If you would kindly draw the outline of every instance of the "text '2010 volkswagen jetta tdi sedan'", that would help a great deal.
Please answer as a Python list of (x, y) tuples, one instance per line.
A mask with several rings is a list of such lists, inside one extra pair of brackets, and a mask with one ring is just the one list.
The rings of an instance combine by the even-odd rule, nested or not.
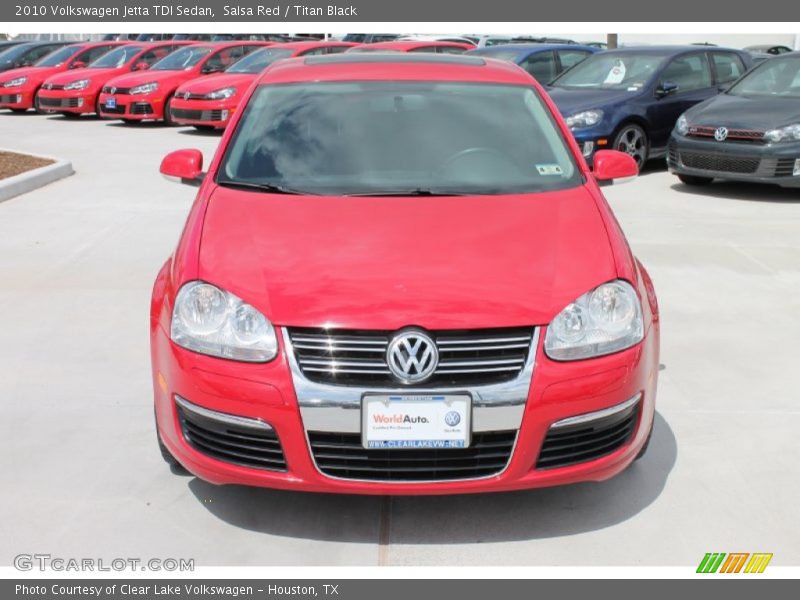
[(152, 360), (158, 435), (163, 455), (206, 481), (325, 492), (384, 494), (437, 494), (512, 490), (610, 478), (628, 466), (645, 449), (653, 424), (659, 348), (657, 303), (648, 274), (634, 257), (597, 184), (637, 174), (632, 157), (613, 151), (597, 152), (591, 173), (562, 119), (539, 85), (516, 65), (474, 57), (385, 54), (342, 54), (276, 62), (253, 84), (205, 174), (199, 150), (180, 150), (163, 159), (162, 174), (201, 186), (178, 246), (157, 277), (151, 305)]

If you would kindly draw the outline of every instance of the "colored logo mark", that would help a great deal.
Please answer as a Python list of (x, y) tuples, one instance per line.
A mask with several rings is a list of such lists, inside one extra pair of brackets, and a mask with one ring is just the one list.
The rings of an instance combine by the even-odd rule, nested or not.
[(763, 573), (773, 557), (773, 553), (706, 553), (696, 570), (697, 573)]

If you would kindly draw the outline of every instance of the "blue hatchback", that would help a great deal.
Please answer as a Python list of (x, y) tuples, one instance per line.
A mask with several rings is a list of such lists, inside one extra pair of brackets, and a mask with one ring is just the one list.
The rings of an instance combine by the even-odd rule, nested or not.
[(702, 46), (647, 46), (623, 48), (596, 53), (551, 82), (548, 90), (582, 149), (585, 158), (591, 163), (594, 152), (599, 149), (616, 149), (630, 154), (641, 168), (648, 159), (664, 156), (671, 132), (679, 116), (689, 108), (725, 89), (751, 67), (752, 59), (747, 52), (725, 48)]
[(575, 44), (540, 44), (502, 44), (469, 51), (465, 54), (509, 61), (515, 63), (532, 75), (539, 82), (544, 85), (548, 83), (559, 75), (598, 51), (597, 48)]

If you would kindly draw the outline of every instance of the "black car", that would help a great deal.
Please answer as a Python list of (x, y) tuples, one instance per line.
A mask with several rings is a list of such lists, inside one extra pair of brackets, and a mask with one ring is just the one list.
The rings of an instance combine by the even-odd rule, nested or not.
[(29, 42), (13, 45), (10, 48), (0, 51), (0, 73), (13, 69), (30, 66), (51, 52), (63, 46), (75, 42), (59, 42), (49, 41), (47, 42)]
[(616, 149), (630, 154), (641, 167), (648, 159), (665, 155), (670, 134), (678, 117), (690, 107), (717, 94), (726, 86), (740, 77), (751, 65), (750, 54), (738, 50), (687, 45), (683, 46), (654, 46), (628, 47), (595, 53), (550, 82), (548, 90), (582, 149), (586, 159), (591, 163), (595, 150)]
[(722, 94), (690, 109), (679, 118), (671, 137), (668, 156), (669, 169), (685, 183), (691, 185), (706, 185), (717, 179), (770, 183), (788, 187), (800, 187), (800, 52), (773, 57), (757, 66)]
[(744, 48), (744, 50), (754, 53), (758, 53), (774, 55), (779, 55), (792, 52), (792, 49), (784, 45), (752, 45)]

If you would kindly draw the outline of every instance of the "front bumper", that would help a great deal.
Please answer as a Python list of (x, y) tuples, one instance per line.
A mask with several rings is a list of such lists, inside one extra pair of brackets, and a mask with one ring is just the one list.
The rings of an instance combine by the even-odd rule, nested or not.
[(76, 114), (90, 114), (96, 112), (96, 104), (97, 94), (87, 90), (43, 90), (39, 91), (39, 101), (41, 108), (49, 111), (64, 112), (68, 112)]
[[(196, 354), (173, 345), (161, 322), (151, 329), (156, 414), (161, 438), (172, 454), (192, 473), (215, 484), (236, 484), (310, 491), (367, 494), (449, 494), (515, 490), (608, 479), (628, 467), (644, 444), (653, 420), (658, 364), (658, 333), (652, 326), (642, 343), (626, 351), (592, 360), (560, 363), (545, 358), (541, 340), (536, 341), (532, 364), (533, 376), (523, 393), (522, 402), (487, 404), (473, 412), (473, 436), (492, 436), (499, 429), (512, 433), (514, 442), (505, 467), (490, 476), (460, 479), (417, 481), (378, 481), (336, 476), (322, 471), (311, 448), (321, 433), (352, 439), (360, 416), (359, 406), (315, 405), (313, 395), (306, 395), (292, 373), (292, 354), (283, 337), (279, 356), (270, 363), (258, 365), (237, 363)], [(277, 438), (286, 465), (282, 469), (256, 468), (220, 458), (189, 443), (185, 431), (186, 412), (181, 413), (178, 402), (216, 413), (219, 421), (232, 416), (266, 424)], [(545, 463), (542, 449), (556, 422), (609, 409), (616, 414), (635, 405), (636, 410), (626, 441), (607, 454), (578, 463), (552, 467)], [(480, 399), (480, 390), (468, 390), (475, 401)], [(605, 411), (591, 418), (609, 418)]]
[[(104, 118), (145, 121), (163, 120), (165, 99), (162, 95), (152, 94), (132, 95), (110, 94), (101, 91), (98, 100), (100, 111), (100, 116)], [(115, 107), (109, 107), (108, 103), (112, 97), (115, 101)]]
[(26, 87), (10, 88), (6, 88), (0, 87), (0, 109), (4, 109), (25, 110), (33, 108), (35, 91), (33, 88)]
[(237, 104), (230, 99), (222, 100), (211, 100), (181, 99), (176, 96), (173, 100), (171, 106), (173, 120), (177, 123), (185, 125), (213, 127), (219, 129), (224, 129), (236, 110)]
[(723, 142), (678, 136), (673, 133), (669, 143), (667, 161), (671, 173), (726, 180), (774, 184), (785, 187), (800, 187), (800, 142), (769, 144), (727, 141)]

